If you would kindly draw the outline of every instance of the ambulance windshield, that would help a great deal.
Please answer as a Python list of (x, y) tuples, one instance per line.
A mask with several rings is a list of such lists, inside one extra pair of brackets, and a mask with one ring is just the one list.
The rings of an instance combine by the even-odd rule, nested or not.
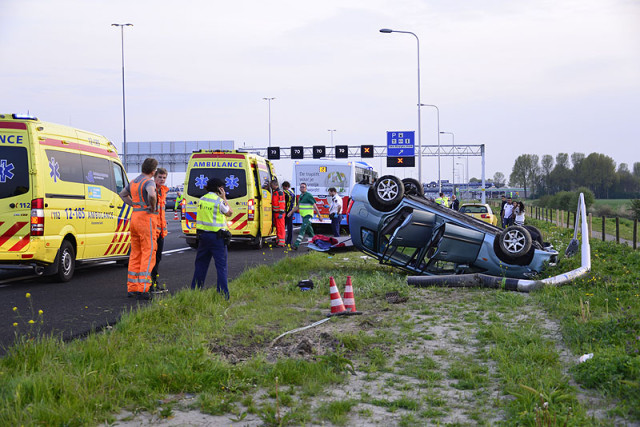
[(27, 149), (23, 147), (0, 146), (0, 199), (12, 197), (27, 193), (29, 190), (29, 172)]
[(187, 193), (190, 196), (199, 198), (208, 192), (205, 187), (209, 179), (214, 178), (220, 179), (225, 185), (226, 196), (228, 200), (247, 196), (247, 190), (246, 175), (243, 169), (204, 168), (203, 168), (194, 168), (190, 170)]

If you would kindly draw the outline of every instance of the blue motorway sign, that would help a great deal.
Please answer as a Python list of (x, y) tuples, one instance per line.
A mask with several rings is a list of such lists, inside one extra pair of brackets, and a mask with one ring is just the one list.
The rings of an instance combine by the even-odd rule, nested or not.
[(415, 156), (415, 131), (387, 131), (387, 157), (408, 157)]

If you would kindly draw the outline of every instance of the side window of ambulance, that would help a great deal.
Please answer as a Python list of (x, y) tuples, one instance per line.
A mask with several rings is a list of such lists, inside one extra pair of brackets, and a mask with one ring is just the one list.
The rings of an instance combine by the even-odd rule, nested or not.
[(85, 183), (83, 172), (82, 162), (80, 154), (53, 150), (45, 150), (48, 162), (48, 175), (56, 182), (59, 180), (68, 182)]
[(113, 167), (113, 175), (115, 179), (115, 191), (116, 193), (120, 193), (124, 188), (127, 184), (127, 182), (123, 171), (121, 167), (121, 166), (116, 163), (112, 163)]
[(84, 180), (85, 184), (92, 185), (99, 185), (114, 191), (115, 187), (112, 177), (110, 161), (106, 159), (85, 155), (82, 155), (82, 160)]
[(28, 162), (27, 149), (23, 147), (0, 146), (0, 199), (21, 195), (29, 191), (29, 166)]

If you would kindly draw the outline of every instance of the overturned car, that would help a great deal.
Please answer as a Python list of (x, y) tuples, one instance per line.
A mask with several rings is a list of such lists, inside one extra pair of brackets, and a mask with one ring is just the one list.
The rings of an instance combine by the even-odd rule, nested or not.
[(425, 198), (422, 187), (416, 180), (410, 179), (401, 180), (395, 176), (387, 175), (380, 178), (372, 185), (357, 184), (352, 192), (353, 204), (350, 211), (349, 224), (351, 236), (354, 246), (383, 263), (399, 267), (413, 274), (438, 275), (481, 273), (512, 278), (532, 278), (548, 264), (556, 264), (558, 253), (550, 244), (543, 242), (540, 231), (532, 226), (511, 226), (504, 230), (475, 218), (439, 205)]

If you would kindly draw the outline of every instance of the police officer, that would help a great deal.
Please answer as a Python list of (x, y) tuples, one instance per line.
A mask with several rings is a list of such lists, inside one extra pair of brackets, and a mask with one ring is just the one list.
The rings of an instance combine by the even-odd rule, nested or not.
[(191, 285), (192, 289), (201, 288), (204, 284), (212, 256), (214, 258), (217, 274), (217, 291), (223, 294), (228, 301), (229, 293), (227, 283), (227, 246), (231, 235), (227, 229), (226, 218), (232, 215), (233, 211), (228, 205), (224, 188), (224, 184), (220, 179), (212, 178), (207, 181), (206, 189), (208, 193), (201, 197), (198, 206), (196, 227), (199, 241), (195, 263), (195, 270)]
[(439, 192), (439, 197), (435, 199), (435, 203), (436, 203), (444, 207), (448, 207), (448, 201), (443, 192)]

